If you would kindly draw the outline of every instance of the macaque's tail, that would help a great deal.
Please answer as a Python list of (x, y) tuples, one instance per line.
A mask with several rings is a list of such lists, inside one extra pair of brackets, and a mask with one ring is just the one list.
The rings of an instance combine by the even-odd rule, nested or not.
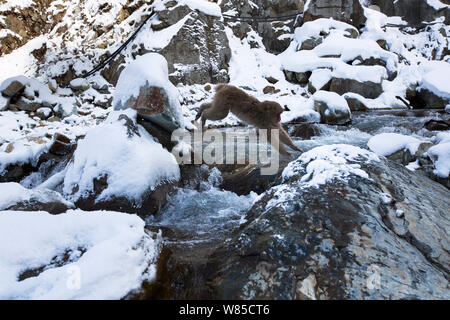
[(215, 86), (215, 91), (218, 92), (227, 86), (226, 84), (219, 84)]

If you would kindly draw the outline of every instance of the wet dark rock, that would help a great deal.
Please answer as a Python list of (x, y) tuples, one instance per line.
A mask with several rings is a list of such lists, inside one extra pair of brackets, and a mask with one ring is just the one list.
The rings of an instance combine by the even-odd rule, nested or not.
[(444, 120), (436, 119), (438, 120), (433, 119), (428, 121), (424, 124), (424, 126), (427, 130), (434, 131), (445, 131), (450, 130), (450, 120)]
[(418, 25), (425, 21), (426, 22), (430, 22), (435, 20), (435, 19), (443, 16), (446, 17), (446, 23), (449, 23), (450, 13), (450, 8), (445, 8), (437, 10), (426, 2), (422, 0), (371, 0), (371, 4), (379, 6), (382, 12), (389, 16), (400, 16), (406, 21), (410, 24), (416, 24)]
[(365, 104), (362, 98), (364, 97), (359, 98), (358, 96), (350, 94), (351, 95), (347, 95), (345, 94), (343, 95), (346, 100), (351, 111), (368, 111), (369, 109)]
[(439, 96), (432, 92), (428, 90), (423, 88), (419, 88), (416, 92), (409, 95), (409, 98), (412, 99), (411, 104), (414, 108), (425, 109), (444, 109), (450, 103), (450, 99), (440, 96)]
[(305, 140), (308, 140), (315, 136), (319, 136), (322, 133), (319, 126), (317, 124), (309, 123), (300, 123), (302, 124), (298, 124), (292, 125), (290, 129), (289, 128), (289, 133), (291, 137), (297, 137), (301, 138)]
[(98, 201), (97, 198), (103, 190), (108, 187), (107, 175), (99, 178), (94, 179), (94, 187), (92, 192), (86, 197), (81, 198), (76, 201), (75, 204), (78, 208), (88, 211), (102, 210), (119, 211), (133, 214), (137, 214), (144, 217), (156, 214), (166, 203), (168, 195), (175, 189), (175, 183), (163, 183), (155, 188), (154, 190), (149, 190), (142, 195), (140, 204), (135, 203), (124, 197), (113, 197), (109, 200), (104, 200)]
[[(335, 179), (319, 188), (305, 187), (298, 181), (306, 172), (305, 168), (280, 186), (267, 191), (246, 214), (247, 222), (214, 252), (206, 246), (190, 254), (182, 254), (174, 249), (160, 267), (161, 272), (157, 280), (159, 288), (152, 298), (238, 299), (448, 299), (449, 256), (446, 232), (450, 225), (447, 213), (450, 209), (448, 190), (427, 178), (388, 161), (373, 162), (360, 160), (352, 161), (369, 174), (370, 180), (352, 174), (346, 183)], [(284, 193), (291, 200), (281, 201), (276, 199)], [(403, 218), (397, 218), (401, 210)], [(383, 195), (392, 200), (386, 201)]]
[(49, 150), (49, 152), (55, 155), (61, 156), (66, 155), (74, 151), (76, 144), (71, 143), (70, 139), (64, 135), (59, 133), (56, 133), (53, 138), (53, 142)]
[(380, 96), (383, 91), (382, 84), (368, 81), (364, 82), (360, 82), (356, 80), (352, 79), (332, 78), (330, 86), (330, 91), (335, 92), (341, 95), (345, 93), (350, 92), (356, 93), (366, 98), (375, 99)]
[(6, 88), (1, 91), (1, 94), (5, 97), (9, 97), (9, 98), (22, 94), (25, 88), (25, 85), (18, 81), (12, 81)]

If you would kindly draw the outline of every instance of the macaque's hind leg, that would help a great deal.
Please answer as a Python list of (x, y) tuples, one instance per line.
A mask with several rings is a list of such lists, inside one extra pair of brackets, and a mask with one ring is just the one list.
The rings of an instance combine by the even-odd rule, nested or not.
[(302, 150), (296, 146), (285, 130), (279, 124), (279, 131), (280, 141), (285, 144), (287, 145), (294, 150), (301, 152), (302, 152)]
[(195, 118), (195, 121), (197, 121), (201, 116), (205, 109), (207, 109), (211, 107), (212, 105), (212, 103), (203, 103), (200, 107)]

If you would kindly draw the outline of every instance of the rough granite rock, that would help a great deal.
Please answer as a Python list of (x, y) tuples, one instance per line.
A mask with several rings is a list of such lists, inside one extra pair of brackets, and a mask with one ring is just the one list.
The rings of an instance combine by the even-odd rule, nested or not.
[(341, 95), (350, 92), (358, 94), (366, 98), (375, 99), (380, 96), (383, 91), (382, 83), (377, 83), (368, 81), (364, 82), (360, 82), (356, 80), (352, 79), (336, 78), (332, 78), (330, 85), (330, 91), (335, 92)]
[[(283, 19), (279, 21), (263, 22), (250, 21), (249, 23), (245, 22), (237, 22), (229, 19), (225, 19), (225, 24), (232, 29), (235, 36), (242, 39), (252, 30), (256, 31), (262, 38), (263, 44), (268, 52), (276, 54), (283, 52), (288, 47), (291, 40), (288, 35), (293, 32), (294, 27), (298, 25), (300, 17), (296, 21), (295, 17), (287, 20)], [(301, 0), (282, 0), (278, 1), (270, 0), (264, 0), (250, 1), (229, 0), (222, 1), (220, 5), (223, 13), (234, 12), (230, 14), (234, 16), (253, 17), (270, 17), (285, 16), (303, 12), (304, 5), (305, 1)]]
[(304, 17), (304, 21), (310, 21), (314, 20), (318, 18), (332, 18), (341, 21), (346, 22), (354, 26), (358, 29), (364, 24), (366, 19), (365, 17), (363, 8), (359, 0), (316, 0), (311, 2), (308, 8), (305, 12)]
[[(435, 8), (427, 3), (427, 1), (421, 0), (371, 0), (371, 4), (380, 6), (381, 13), (382, 12), (389, 16), (400, 16), (406, 21), (411, 24), (419, 24), (423, 22), (430, 22), (435, 20), (436, 18), (444, 16), (446, 19), (446, 24), (450, 23), (450, 8), (435, 9)], [(450, 4), (440, 1), (444, 4)]]
[(217, 17), (209, 16), (197, 11), (187, 10), (183, 10), (184, 16), (179, 13), (180, 9), (167, 12), (158, 13), (163, 17), (168, 16), (167, 25), (174, 20), (172, 15), (183, 18), (187, 15), (190, 15), (183, 25), (177, 33), (171, 40), (168, 45), (158, 52), (167, 59), (169, 68), (169, 79), (175, 84), (182, 83), (188, 85), (196, 84), (228, 82), (228, 63), (231, 57), (231, 51), (229, 47), (223, 24)]
[(265, 192), (247, 213), (245, 218), (246, 222), (236, 231), (216, 250), (201, 247), (197, 252), (180, 254), (185, 258), (177, 259), (177, 250), (166, 249), (160, 264), (158, 278), (149, 292), (149, 297), (159, 298), (260, 299), (449, 299), (450, 246), (448, 232), (450, 225), (450, 200), (447, 189), (432, 180), (385, 159), (374, 161), (362, 155), (352, 160), (346, 159), (347, 164), (362, 171), (325, 181), (319, 188), (309, 186), (306, 177), (306, 162), (297, 161), (297, 171), (282, 183)]

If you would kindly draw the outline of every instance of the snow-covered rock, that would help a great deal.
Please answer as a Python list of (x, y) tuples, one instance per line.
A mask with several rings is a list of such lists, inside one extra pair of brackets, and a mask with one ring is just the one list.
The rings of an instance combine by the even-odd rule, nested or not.
[(346, 124), (351, 121), (351, 112), (345, 99), (341, 96), (333, 92), (329, 92), (320, 90), (313, 95), (314, 104), (316, 111), (320, 113), (321, 117), (321, 122), (328, 124)]
[(417, 138), (396, 133), (382, 133), (372, 137), (368, 142), (368, 147), (374, 152), (379, 155), (384, 156), (389, 156), (400, 150), (409, 149), (412, 154), (415, 154), (419, 146), (421, 141)]
[(305, 21), (309, 21), (314, 20), (318, 18), (332, 18), (341, 21), (346, 22), (358, 28), (363, 25), (366, 19), (364, 13), (362, 5), (360, 0), (317, 0), (313, 1), (309, 0), (305, 5), (305, 10), (304, 17)]
[[(404, 168), (384, 159), (374, 160), (378, 157), (370, 151), (344, 145), (331, 145), (312, 149), (286, 167), (284, 183), (273, 187), (257, 198), (251, 209), (247, 211), (244, 223), (232, 235), (229, 240), (220, 245), (207, 259), (208, 266), (196, 274), (196, 297), (206, 292), (211, 292), (210, 297), (224, 297), (238, 299), (361, 299), (446, 299), (450, 297), (447, 275), (450, 258), (447, 248), (450, 203), (447, 189), (440, 185)], [(168, 274), (175, 284), (181, 275), (177, 272), (176, 277)], [(383, 193), (390, 198), (390, 202), (383, 202)], [(192, 280), (192, 272), (185, 276)]]
[(435, 167), (434, 173), (439, 177), (444, 178), (449, 178), (450, 172), (450, 140), (440, 143), (430, 148), (427, 153), (430, 158), (433, 162)]
[(66, 200), (58, 193), (54, 191), (45, 189), (27, 189), (17, 183), (11, 183), (0, 183), (0, 210), (40, 211), (45, 211), (54, 214), (61, 213), (74, 208), (74, 204)]
[(124, 69), (119, 78), (113, 100), (113, 105), (115, 110), (121, 110), (129, 108), (136, 110), (140, 116), (141, 115), (150, 121), (155, 123), (168, 131), (169, 133), (178, 128), (185, 126), (185, 122), (181, 112), (181, 107), (178, 98), (179, 94), (177, 88), (168, 80), (168, 68), (166, 59), (162, 55), (155, 53), (150, 53), (139, 57)]
[(110, 208), (135, 213), (150, 214), (155, 213), (165, 201), (168, 187), (179, 179), (180, 173), (175, 157), (160, 144), (140, 126), (136, 124), (136, 112), (131, 109), (112, 112), (104, 123), (88, 131), (85, 138), (79, 141), (73, 157), (73, 161), (68, 166), (64, 176), (63, 191), (66, 196), (80, 207), (88, 210)]
[(144, 221), (137, 216), (116, 212), (84, 212), (80, 210), (72, 210), (56, 216), (45, 212), (29, 212), (7, 211), (0, 212), (0, 299), (120, 299), (133, 290), (139, 290), (144, 281), (152, 282), (156, 275), (156, 265), (162, 242), (160, 233), (154, 238), (144, 230)]
[(426, 104), (424, 107), (429, 108), (435, 108), (444, 109), (450, 102), (450, 83), (449, 79), (450, 69), (450, 63), (441, 61), (431, 61), (427, 62), (423, 62), (420, 66), (420, 69), (423, 75), (422, 80), (418, 89), (420, 97), (424, 100)]

